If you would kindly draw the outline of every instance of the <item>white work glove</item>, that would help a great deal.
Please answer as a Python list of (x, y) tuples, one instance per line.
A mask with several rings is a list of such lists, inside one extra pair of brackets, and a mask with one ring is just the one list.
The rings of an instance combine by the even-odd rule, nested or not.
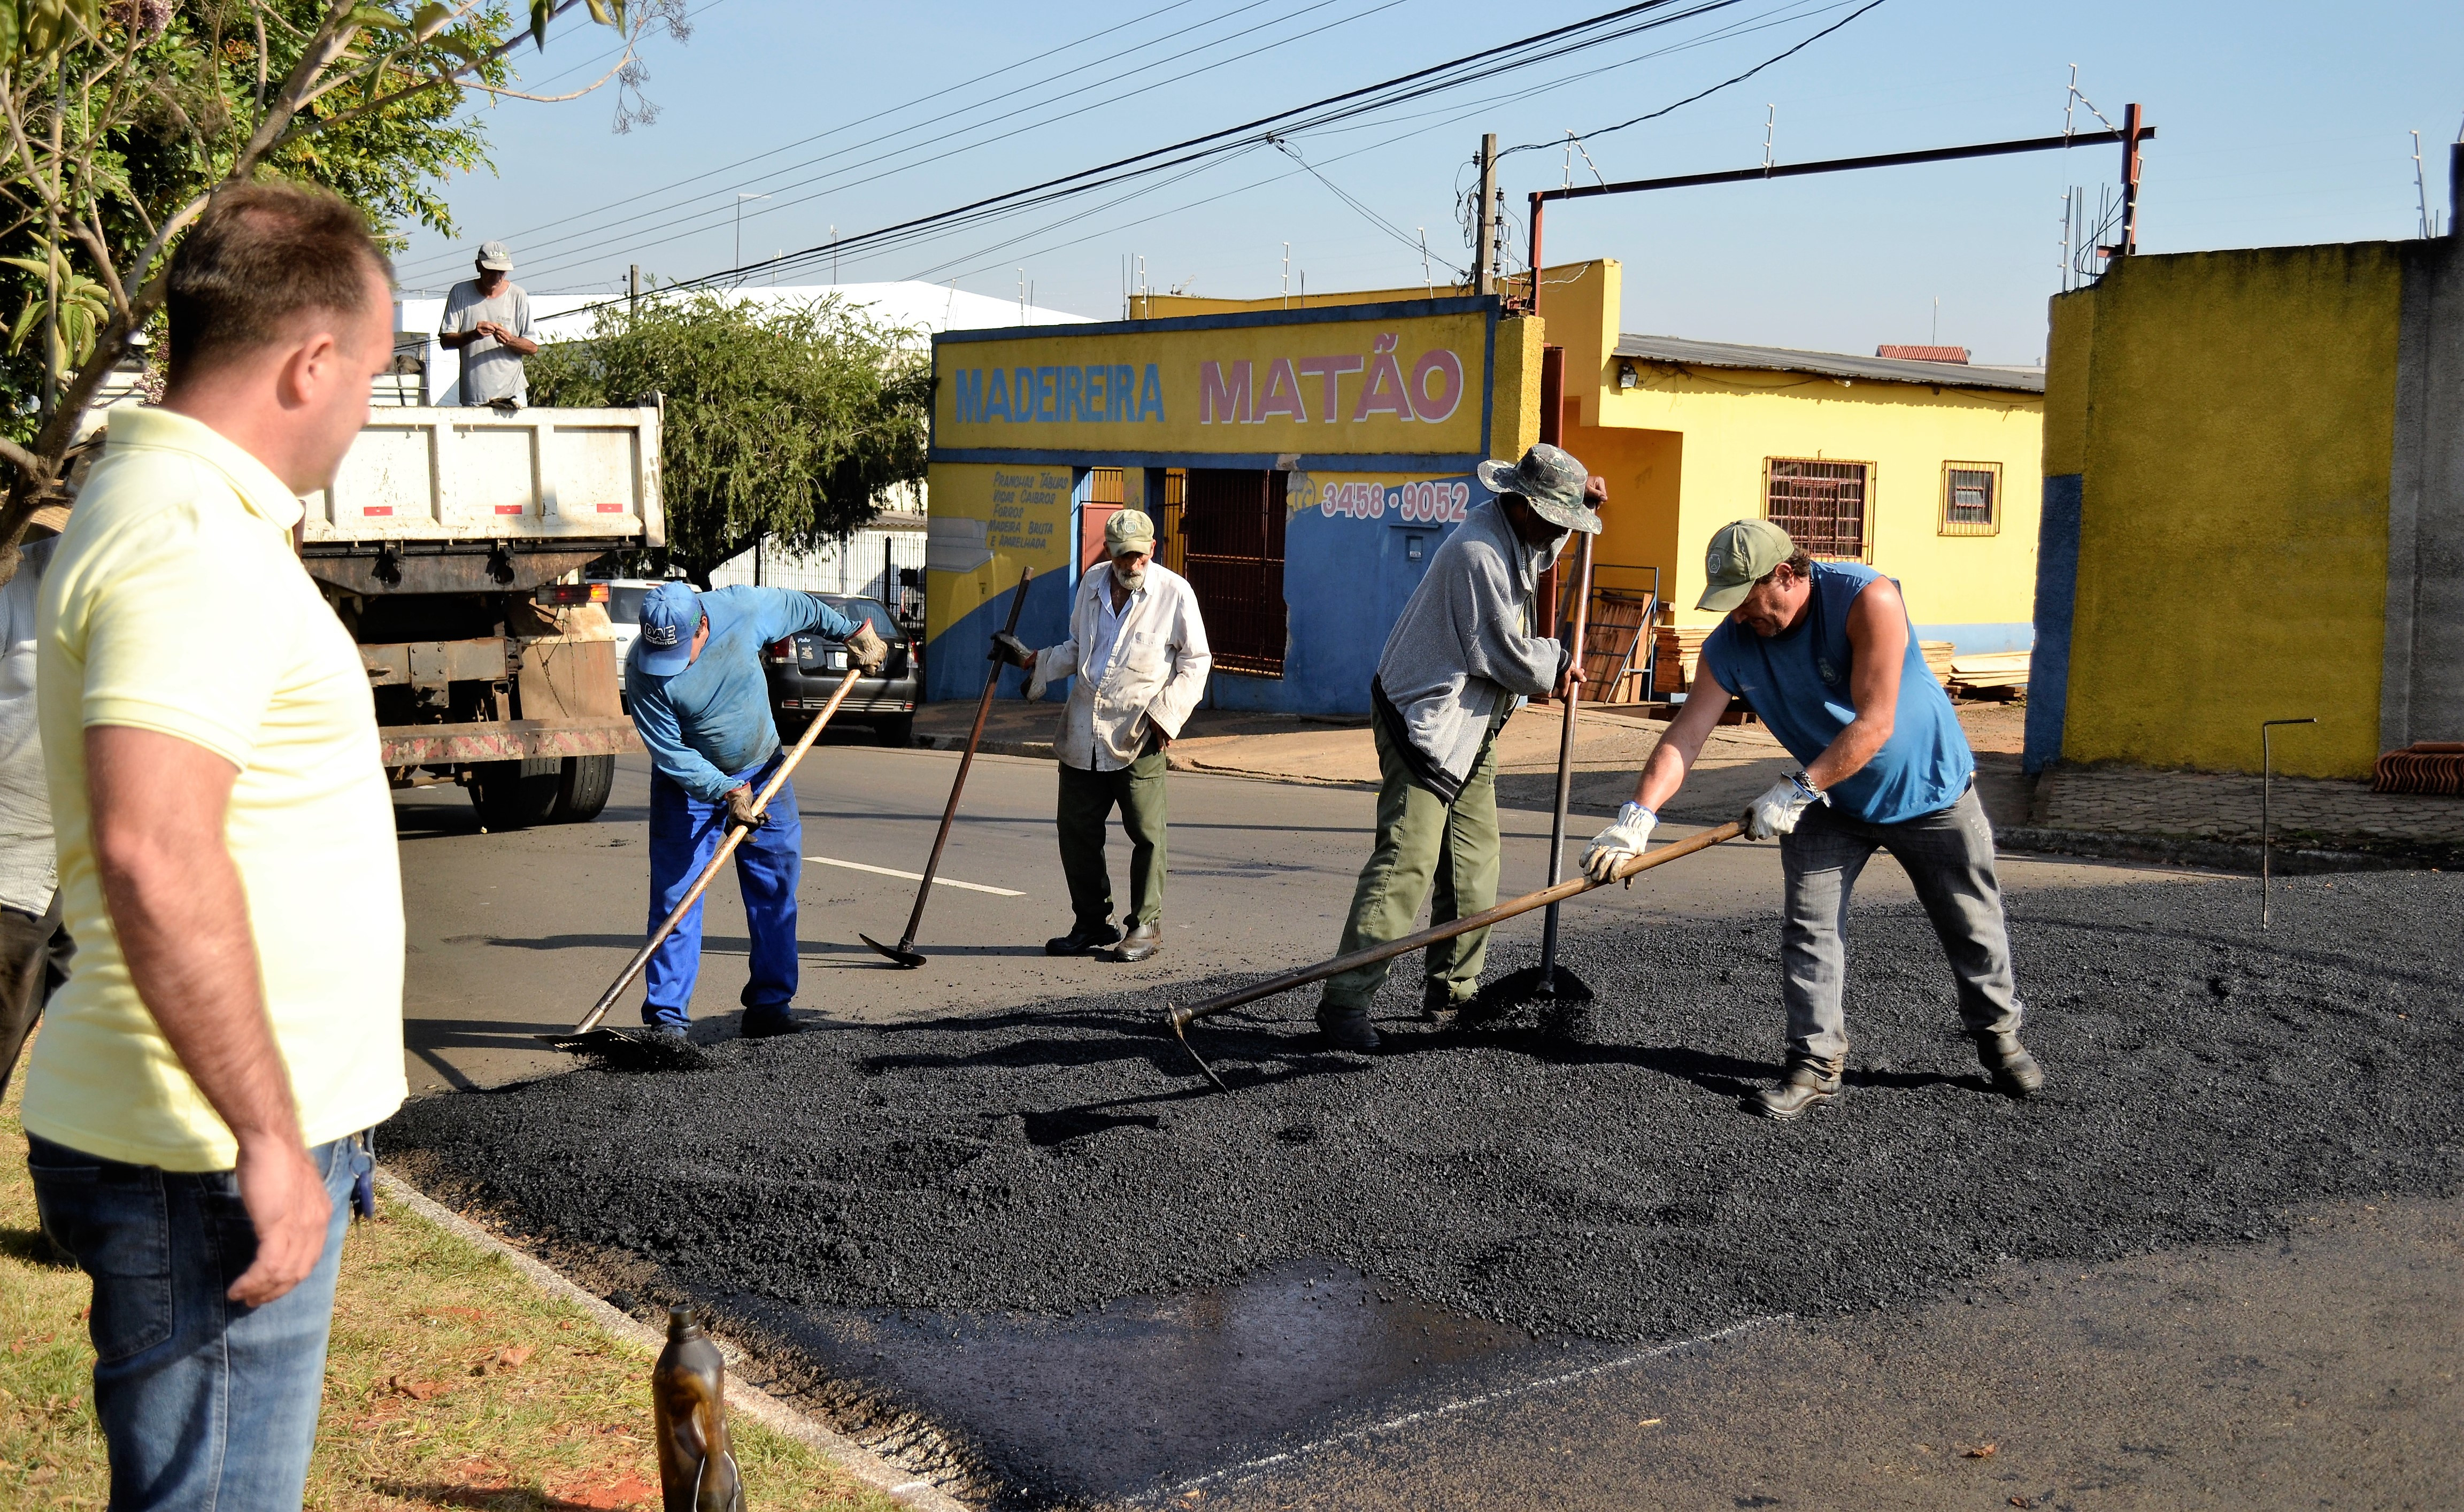
[(1828, 803), (1828, 798), (1810, 783), (1801, 771), (1775, 783), (1752, 803), (1744, 816), (1747, 837), (1753, 840), (1764, 840), (1793, 833), (1804, 812), (1816, 801)]
[(1639, 803), (1629, 801), (1620, 808), (1617, 822), (1595, 836), (1582, 858), (1582, 868), (1595, 883), (1608, 883), (1616, 867), (1643, 852), (1656, 822), (1656, 813)]

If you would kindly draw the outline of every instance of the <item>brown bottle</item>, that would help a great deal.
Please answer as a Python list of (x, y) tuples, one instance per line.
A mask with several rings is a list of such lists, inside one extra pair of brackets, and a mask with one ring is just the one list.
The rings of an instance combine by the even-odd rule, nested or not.
[(697, 1327), (688, 1306), (673, 1306), (667, 1345), (655, 1364), (652, 1379), (652, 1404), (665, 1512), (744, 1512), (744, 1500), (724, 1420), (724, 1364), (719, 1348)]

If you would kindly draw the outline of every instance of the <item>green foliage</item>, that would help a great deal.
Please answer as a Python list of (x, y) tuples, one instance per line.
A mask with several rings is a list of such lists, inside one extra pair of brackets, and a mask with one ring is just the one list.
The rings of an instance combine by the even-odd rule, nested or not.
[(928, 362), (906, 333), (884, 327), (830, 297), (807, 303), (762, 306), (705, 291), (688, 298), (647, 296), (634, 310), (614, 304), (599, 312), (589, 339), (546, 346), (526, 364), (532, 403), (560, 405), (627, 405), (659, 391), (667, 401), (662, 479), (670, 559), (698, 580), (765, 533), (794, 550), (813, 549), (870, 520), (887, 490), (924, 475), (931, 378)]

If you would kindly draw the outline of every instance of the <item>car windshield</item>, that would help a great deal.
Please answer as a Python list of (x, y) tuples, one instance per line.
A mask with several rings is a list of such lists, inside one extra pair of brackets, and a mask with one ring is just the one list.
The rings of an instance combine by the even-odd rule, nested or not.
[(852, 617), (860, 615), (869, 623), (874, 631), (886, 641), (894, 641), (902, 638), (888, 609), (876, 600), (839, 595), (824, 594), (818, 596), (834, 608)]
[(606, 610), (612, 623), (627, 625), (638, 625), (643, 599), (649, 590), (646, 587), (617, 585), (610, 588)]

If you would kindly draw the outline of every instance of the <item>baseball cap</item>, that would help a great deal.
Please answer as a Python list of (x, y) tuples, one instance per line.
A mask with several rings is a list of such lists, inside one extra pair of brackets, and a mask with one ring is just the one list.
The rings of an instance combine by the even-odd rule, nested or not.
[(1155, 530), (1151, 517), (1140, 510), (1125, 508), (1114, 513), (1104, 526), (1107, 556), (1116, 557), (1125, 552), (1151, 553), (1155, 545)]
[(1698, 603), (1698, 609), (1726, 613), (1737, 607), (1749, 594), (1755, 582), (1788, 560), (1797, 548), (1786, 532), (1767, 519), (1743, 519), (1723, 527), (1712, 536), (1706, 555), (1707, 588)]
[(1479, 462), (1476, 471), (1481, 484), (1492, 493), (1521, 495), (1541, 517), (1564, 530), (1596, 533), (1603, 529), (1598, 514), (1587, 504), (1584, 493), (1589, 475), (1581, 462), (1554, 445), (1543, 443), (1535, 445), (1513, 466), (1495, 460)]
[(477, 265), (485, 270), (510, 272), (514, 266), (513, 256), (508, 247), (500, 241), (490, 240), (482, 243), (478, 249)]
[(688, 582), (665, 581), (646, 594), (640, 605), (636, 656), (641, 672), (653, 676), (671, 676), (683, 670), (692, 661), (692, 640), (704, 618), (697, 593)]

